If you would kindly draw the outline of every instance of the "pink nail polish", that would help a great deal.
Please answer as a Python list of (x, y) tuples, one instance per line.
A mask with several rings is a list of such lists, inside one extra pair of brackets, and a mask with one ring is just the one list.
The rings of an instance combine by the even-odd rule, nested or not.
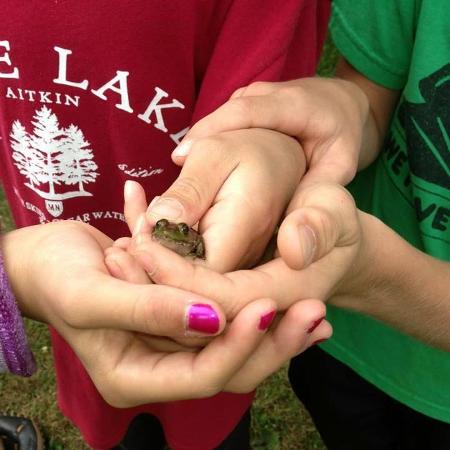
[(220, 327), (220, 323), (218, 315), (214, 309), (210, 305), (206, 304), (193, 304), (188, 308), (187, 315), (187, 327), (189, 331), (193, 331), (208, 334), (214, 334), (218, 332)]
[(324, 317), (322, 317), (313, 322), (312, 326), (307, 330), (307, 333), (312, 333), (324, 319)]
[(326, 341), (328, 339), (320, 339), (315, 341), (310, 345), (312, 346), (317, 345)]
[(274, 310), (261, 316), (260, 321), (258, 327), (259, 330), (264, 331), (268, 329), (272, 322), (276, 314), (276, 310)]

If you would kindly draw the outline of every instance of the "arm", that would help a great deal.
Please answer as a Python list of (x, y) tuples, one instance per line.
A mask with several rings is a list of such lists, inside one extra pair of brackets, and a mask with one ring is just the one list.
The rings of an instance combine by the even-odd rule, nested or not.
[(344, 279), (336, 294), (329, 301), (335, 305), (370, 315), (393, 326), (406, 333), (450, 352), (450, 263), (431, 257), (413, 247), (375, 217), (359, 212), (363, 235), (361, 251), (354, 267), (354, 272)]

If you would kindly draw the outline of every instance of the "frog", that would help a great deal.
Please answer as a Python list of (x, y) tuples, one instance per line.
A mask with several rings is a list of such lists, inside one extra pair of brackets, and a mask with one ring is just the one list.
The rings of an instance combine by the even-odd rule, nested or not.
[(195, 258), (206, 259), (205, 254), (205, 247), (203, 238), (200, 233), (183, 222), (177, 223), (171, 222), (166, 219), (161, 219), (156, 222), (152, 232), (152, 238), (160, 244), (182, 256)]

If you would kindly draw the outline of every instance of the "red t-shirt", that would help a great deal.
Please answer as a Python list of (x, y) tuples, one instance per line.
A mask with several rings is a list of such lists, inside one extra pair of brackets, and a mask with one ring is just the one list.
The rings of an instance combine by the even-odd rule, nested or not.
[[(123, 215), (123, 184), (126, 179), (138, 180), (145, 187), (149, 200), (164, 191), (175, 179), (180, 170), (171, 162), (170, 154), (191, 123), (221, 105), (235, 89), (256, 80), (279, 80), (313, 75), (324, 37), (329, 10), (329, 0), (175, 0), (167, 1), (61, 0), (29, 1), (5, 0), (2, 5), (2, 23), (0, 29), (0, 174), (17, 226), (23, 226), (70, 218), (90, 223), (114, 239), (128, 234)], [(252, 395), (220, 394), (210, 399), (156, 404), (127, 409), (115, 409), (103, 401), (74, 353), (56, 333), (52, 332), (58, 384), (58, 401), (63, 412), (80, 429), (90, 446), (100, 449), (110, 448), (121, 440), (131, 419), (140, 412), (151, 412), (161, 419), (170, 446), (175, 449), (208, 450), (218, 445), (231, 431), (251, 402)]]

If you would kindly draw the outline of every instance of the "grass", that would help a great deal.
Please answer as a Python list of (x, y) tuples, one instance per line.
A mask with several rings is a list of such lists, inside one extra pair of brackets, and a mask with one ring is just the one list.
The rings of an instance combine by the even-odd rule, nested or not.
[[(29, 340), (38, 363), (39, 370), (31, 379), (24, 379), (7, 375), (0, 375), (0, 388), (1, 396), (0, 415), (21, 415), (34, 418), (41, 427), (46, 439), (46, 448), (50, 450), (82, 450), (88, 448), (83, 442), (77, 429), (61, 415), (56, 406), (55, 383), (50, 339), (46, 326), (27, 320), (26, 325)], [(252, 446), (254, 450), (326, 450), (307, 412), (296, 399), (289, 386), (286, 374), (286, 366), (262, 384), (258, 390), (256, 401), (253, 406), (252, 423)], [(336, 60), (336, 52), (331, 42), (327, 41), (318, 72), (325, 77), (332, 74)], [(12, 229), (13, 225), (2, 193), (0, 191), (0, 221), (1, 229)]]

